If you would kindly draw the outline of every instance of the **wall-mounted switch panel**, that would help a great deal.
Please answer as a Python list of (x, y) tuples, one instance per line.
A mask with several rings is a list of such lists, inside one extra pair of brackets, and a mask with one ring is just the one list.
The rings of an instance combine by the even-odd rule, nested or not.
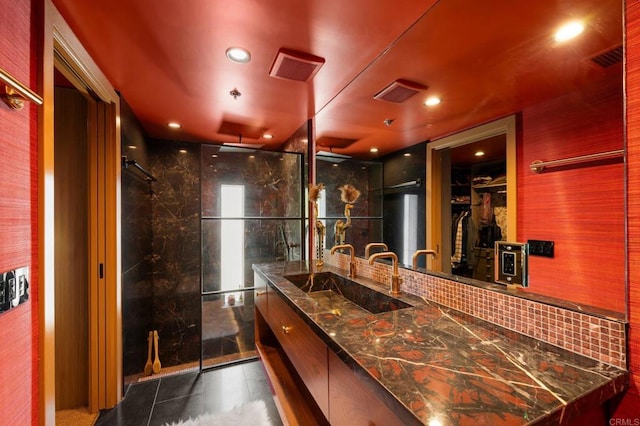
[(0, 273), (0, 313), (5, 312), (27, 301), (29, 297), (29, 267), (24, 267), (11, 270), (6, 272)]
[(529, 250), (529, 255), (541, 256), (553, 258), (554, 256), (554, 241), (532, 240), (528, 240)]
[(495, 282), (505, 284), (516, 284), (524, 287), (528, 287), (528, 271), (527, 267), (528, 261), (528, 243), (514, 243), (499, 241), (495, 243)]

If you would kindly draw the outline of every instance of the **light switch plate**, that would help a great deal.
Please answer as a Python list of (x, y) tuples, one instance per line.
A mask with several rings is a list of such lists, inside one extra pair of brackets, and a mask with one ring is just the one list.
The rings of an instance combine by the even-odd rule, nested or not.
[(554, 257), (554, 241), (534, 240), (528, 240), (529, 250), (530, 255), (540, 256), (552, 258)]
[(0, 314), (14, 308), (27, 301), (29, 297), (29, 266), (24, 267), (0, 273)]

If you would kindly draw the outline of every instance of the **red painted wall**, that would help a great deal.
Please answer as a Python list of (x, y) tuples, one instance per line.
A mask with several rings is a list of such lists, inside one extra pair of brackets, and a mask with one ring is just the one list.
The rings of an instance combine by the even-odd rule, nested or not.
[[(38, 424), (38, 352), (37, 263), (37, 107), (29, 105), (18, 111), (11, 110), (2, 102), (0, 108), (0, 271), (26, 266), (31, 266), (30, 301), (0, 315), (0, 423), (10, 425)], [(0, 67), (33, 89), (37, 82), (37, 41), (31, 0), (0, 0)]]
[(627, 135), (626, 144), (628, 163), (627, 179), (628, 233), (628, 243), (627, 252), (628, 256), (629, 318), (628, 336), (629, 344), (629, 368), (632, 374), (630, 389), (615, 413), (615, 417), (624, 420), (632, 419), (638, 420), (640, 411), (640, 343), (640, 2), (636, 0), (627, 0), (626, 5), (626, 55)]
[(555, 258), (529, 256), (530, 291), (619, 312), (625, 312), (624, 166), (621, 160), (577, 165), (561, 168), (550, 168), (541, 173), (532, 172), (529, 165), (536, 160), (546, 161), (622, 149), (624, 145), (623, 122), (623, 89), (619, 79), (621, 68), (602, 73), (613, 73), (613, 78), (583, 90), (528, 108), (522, 112), (522, 132), (518, 147), (518, 242), (530, 239), (555, 241)]

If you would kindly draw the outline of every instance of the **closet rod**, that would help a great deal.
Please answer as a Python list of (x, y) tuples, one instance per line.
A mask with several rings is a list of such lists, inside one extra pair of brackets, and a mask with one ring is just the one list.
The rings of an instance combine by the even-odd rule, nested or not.
[(149, 172), (136, 161), (134, 160), (128, 160), (126, 156), (122, 156), (122, 161), (124, 169), (128, 169), (128, 166), (131, 165), (138, 169), (140, 171), (146, 176), (145, 181), (150, 182), (157, 181), (157, 179)]
[(530, 167), (533, 172), (541, 172), (546, 167), (554, 167), (593, 161), (619, 157), (624, 155), (624, 149), (611, 151), (568, 158), (548, 161), (535, 160), (531, 163)]

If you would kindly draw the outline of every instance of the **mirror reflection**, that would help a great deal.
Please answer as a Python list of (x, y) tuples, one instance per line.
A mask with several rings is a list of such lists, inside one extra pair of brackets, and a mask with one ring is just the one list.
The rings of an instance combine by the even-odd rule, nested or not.
[[(419, 256), (418, 269), (481, 281), (494, 282), (493, 242), (498, 241), (542, 241), (555, 244), (553, 256), (531, 253), (528, 292), (620, 313), (625, 312), (624, 189), (624, 165), (621, 156), (535, 171), (530, 166), (536, 161), (550, 161), (616, 151), (623, 148), (622, 9), (620, 2), (583, 0), (570, 5), (555, 1), (535, 2), (525, 18), (504, 1), (500, 7), (464, 6), (457, 0), (442, 1), (396, 41), (392, 49), (371, 65), (339, 95), (361, 97), (381, 83), (375, 77), (394, 69), (399, 77), (422, 81), (443, 100), (440, 106), (417, 112), (389, 103), (389, 115), (398, 127), (390, 125), (386, 137), (402, 140), (402, 148), (390, 153), (372, 154), (366, 151), (381, 136), (352, 131), (366, 120), (367, 112), (354, 103), (351, 114), (330, 104), (316, 116), (318, 151), (344, 156), (338, 166), (318, 156), (317, 181), (327, 184), (327, 203), (333, 205), (325, 215), (328, 230), (343, 213), (338, 192), (328, 186), (353, 184), (364, 194), (354, 206), (352, 228), (347, 231), (346, 242), (355, 245), (357, 256), (363, 256), (366, 243), (384, 241), (406, 267), (412, 267), (412, 254), (418, 249), (434, 249), (436, 256)], [(514, 118), (514, 143), (505, 142), (505, 132), (480, 132), (472, 137), (464, 133), (505, 117)], [(553, 39), (551, 30), (572, 19), (583, 19), (584, 34), (564, 43)], [(354, 134), (350, 149), (320, 143), (327, 134)], [(350, 165), (350, 172), (336, 171)], [(376, 168), (375, 179), (369, 170)]]

